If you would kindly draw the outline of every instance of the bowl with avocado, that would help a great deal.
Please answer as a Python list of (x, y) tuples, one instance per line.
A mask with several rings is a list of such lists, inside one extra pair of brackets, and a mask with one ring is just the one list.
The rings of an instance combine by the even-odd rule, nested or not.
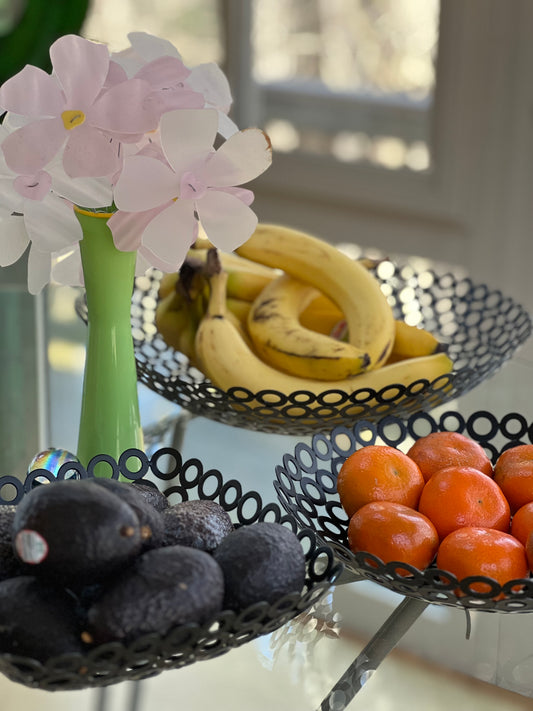
[(139, 450), (128, 450), (116, 461), (98, 456), (85, 467), (68, 463), (54, 473), (41, 469), (31, 471), (23, 481), (9, 475), (0, 478), (0, 672), (13, 681), (43, 690), (75, 690), (141, 679), (219, 655), (277, 629), (314, 606), (338, 579), (343, 567), (313, 531), (297, 527), (276, 502), (265, 503), (257, 492), (244, 490), (237, 480), (223, 477), (216, 469), (205, 470), (199, 459), (183, 460), (178, 450), (163, 448), (149, 455)]

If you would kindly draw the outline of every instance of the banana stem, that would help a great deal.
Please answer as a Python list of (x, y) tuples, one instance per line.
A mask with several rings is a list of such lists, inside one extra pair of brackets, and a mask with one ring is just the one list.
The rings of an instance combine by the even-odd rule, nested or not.
[(207, 310), (207, 314), (212, 318), (220, 317), (225, 318), (227, 314), (226, 297), (227, 273), (223, 269), (222, 271), (212, 274), (209, 279), (210, 287), (210, 295)]

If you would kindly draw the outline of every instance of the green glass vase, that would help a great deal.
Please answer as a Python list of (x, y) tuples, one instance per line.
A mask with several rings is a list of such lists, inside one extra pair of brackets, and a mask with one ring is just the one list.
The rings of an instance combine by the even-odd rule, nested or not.
[[(84, 467), (97, 454), (111, 455), (117, 461), (121, 453), (130, 448), (143, 449), (143, 438), (139, 410), (136, 367), (131, 328), (131, 301), (134, 284), (136, 252), (117, 251), (107, 221), (110, 214), (75, 210), (83, 231), (80, 247), (88, 311), (87, 343), (77, 455)], [(105, 467), (96, 475), (111, 476), (110, 467)]]

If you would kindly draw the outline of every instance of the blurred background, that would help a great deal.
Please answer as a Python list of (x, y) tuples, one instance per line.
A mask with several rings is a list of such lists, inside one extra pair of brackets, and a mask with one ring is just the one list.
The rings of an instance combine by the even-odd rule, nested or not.
[[(261, 221), (282, 223), (306, 230), (328, 241), (392, 256), (400, 254), (462, 266), (474, 279), (499, 289), (532, 310), (533, 294), (530, 288), (533, 167), (533, 3), (523, 0), (299, 0), (73, 0), (1, 0), (0, 5), (0, 81), (30, 62), (48, 68), (48, 47), (56, 37), (72, 31), (120, 50), (128, 45), (127, 32), (141, 30), (171, 40), (188, 66), (211, 61), (222, 64), (235, 96), (231, 115), (240, 127), (259, 126), (270, 135), (274, 153), (273, 167), (253, 184), (255, 210)], [(22, 475), (34, 452), (52, 445), (75, 451), (84, 361), (85, 327), (73, 311), (77, 290), (53, 285), (36, 298), (26, 294), (26, 267), (23, 263), (0, 271), (0, 322), (4, 336), (0, 343), (0, 429), (5, 450), (0, 472)], [(523, 619), (473, 614), (471, 638), (465, 639), (466, 619), (456, 610), (436, 608), (426, 611), (352, 707), (375, 711), (461, 708), (530, 709), (532, 652)], [(217, 694), (219, 709), (311, 709), (401, 599), (372, 584), (358, 583), (338, 589), (333, 600), (339, 626), (334, 641), (322, 641), (315, 658), (302, 660), (292, 669), (262, 641), (223, 658), (154, 679), (135, 703), (127, 690), (113, 690), (113, 710), (136, 703), (144, 710), (179, 706), (192, 711), (205, 707), (202, 689), (204, 674), (211, 673), (209, 694)], [(167, 417), (184, 415), (183, 452), (240, 479), (271, 498), (274, 467), (294, 445), (294, 438), (231, 430), (214, 422), (188, 418), (178, 408), (140, 386), (141, 414), (147, 428)], [(530, 377), (533, 354), (528, 343), (505, 373), (457, 407), (493, 407), (533, 414), (524, 378)], [(48, 708), (49, 696), (7, 684), (1, 710)], [(54, 709), (99, 708), (111, 701), (92, 692), (54, 696)], [(301, 684), (316, 681), (302, 697)]]

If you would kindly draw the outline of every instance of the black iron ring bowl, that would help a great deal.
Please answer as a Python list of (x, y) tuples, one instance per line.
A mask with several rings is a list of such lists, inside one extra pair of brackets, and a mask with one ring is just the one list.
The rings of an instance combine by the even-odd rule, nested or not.
[[(479, 576), (458, 580), (455, 576), (432, 565), (422, 571), (400, 562), (385, 563), (367, 552), (352, 553), (348, 546), (347, 533), (349, 519), (342, 507), (336, 489), (336, 480), (343, 462), (355, 450), (374, 444), (387, 444), (406, 452), (412, 443), (423, 435), (436, 431), (455, 431), (463, 433), (479, 442), (494, 463), (502, 451), (519, 444), (533, 443), (533, 423), (519, 413), (509, 413), (499, 419), (487, 411), (477, 411), (466, 417), (456, 411), (449, 410), (437, 418), (427, 413), (415, 413), (404, 419), (389, 415), (377, 423), (366, 421), (358, 421), (350, 427), (339, 426), (329, 434), (314, 434), (310, 444), (298, 443), (293, 452), (285, 454), (281, 464), (276, 466), (274, 484), (280, 504), (300, 527), (313, 530), (319, 538), (332, 547), (336, 556), (344, 565), (343, 583), (364, 579), (373, 581), (395, 592), (430, 603), (495, 612), (533, 612), (533, 577), (509, 582), (502, 586), (490, 578)], [(483, 583), (481, 593), (474, 583)]]
[[(306, 391), (295, 392), (288, 396), (269, 388), (255, 394), (241, 387), (223, 391), (217, 388), (180, 353), (167, 346), (154, 325), (161, 272), (153, 271), (137, 279), (132, 302), (132, 328), (139, 381), (166, 399), (179, 405), (192, 414), (252, 430), (295, 435), (308, 435), (314, 432), (326, 432), (339, 425), (348, 425), (356, 419), (378, 420), (387, 415), (406, 416), (420, 410), (430, 410), (464, 394), (492, 375), (510, 359), (531, 334), (531, 320), (524, 308), (500, 292), (482, 284), (474, 284), (468, 276), (436, 271), (410, 263), (384, 260), (377, 265), (375, 273), (392, 307), (396, 318), (415, 322), (429, 330), (445, 345), (454, 365), (453, 372), (431, 382), (421, 379), (407, 385), (391, 385), (381, 390), (361, 389), (349, 396), (340, 391), (327, 391), (318, 397)], [(76, 303), (77, 314), (86, 321), (88, 312), (81, 296)]]
[(178, 450), (167, 447), (157, 450), (150, 456), (137, 449), (126, 450), (117, 461), (105, 454), (93, 458), (86, 469), (77, 463), (67, 462), (58, 471), (56, 476), (43, 469), (34, 470), (23, 481), (11, 476), (0, 477), (0, 505), (17, 504), (36, 484), (43, 485), (42, 477), (51, 482), (71, 476), (82, 478), (94, 476), (95, 467), (109, 466), (113, 478), (144, 479), (154, 484), (174, 503), (190, 499), (207, 499), (217, 501), (230, 515), (236, 527), (253, 524), (258, 521), (275, 521), (287, 526), (297, 533), (306, 556), (306, 579), (303, 591), (284, 596), (275, 603), (260, 602), (239, 612), (224, 610), (202, 625), (191, 623), (175, 627), (164, 634), (147, 634), (126, 645), (120, 642), (110, 642), (96, 646), (83, 654), (65, 654), (44, 662), (0, 652), (0, 671), (11, 680), (30, 687), (51, 691), (80, 689), (104, 686), (128, 680), (138, 680), (154, 676), (168, 669), (177, 669), (195, 662), (214, 658), (263, 635), (271, 633), (316, 604), (337, 580), (343, 568), (328, 545), (318, 540), (313, 530), (299, 530), (291, 516), (286, 516), (276, 502), (264, 503), (256, 491), (244, 491), (237, 479), (225, 479), (217, 469), (205, 470), (200, 460), (193, 458), (184, 461)]

